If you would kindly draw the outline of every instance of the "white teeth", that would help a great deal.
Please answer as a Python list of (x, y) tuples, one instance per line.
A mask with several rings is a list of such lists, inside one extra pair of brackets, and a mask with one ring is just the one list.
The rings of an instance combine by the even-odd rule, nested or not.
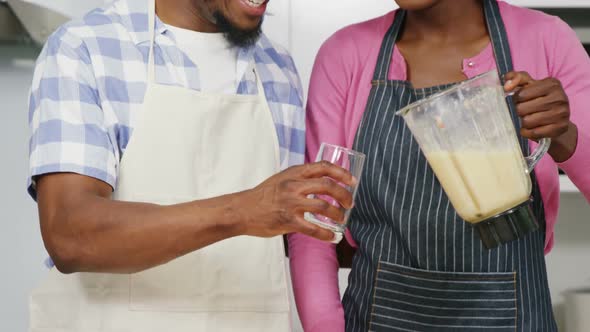
[(252, 7), (258, 7), (263, 4), (266, 0), (246, 0), (245, 3)]

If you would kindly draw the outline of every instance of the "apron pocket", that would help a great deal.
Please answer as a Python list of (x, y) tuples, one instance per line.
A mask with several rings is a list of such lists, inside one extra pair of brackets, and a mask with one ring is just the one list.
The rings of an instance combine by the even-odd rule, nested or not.
[(376, 277), (370, 326), (370, 331), (389, 331), (393, 330), (414, 331), (505, 331), (515, 331), (517, 315), (516, 298), (516, 273), (472, 273), (438, 272), (415, 269), (384, 262), (380, 262)]

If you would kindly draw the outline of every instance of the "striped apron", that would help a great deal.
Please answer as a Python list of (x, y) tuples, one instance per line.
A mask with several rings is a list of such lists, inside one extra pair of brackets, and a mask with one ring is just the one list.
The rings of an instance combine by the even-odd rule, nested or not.
[[(405, 106), (449, 87), (450, 85), (414, 90), (409, 82), (388, 80), (388, 75), (394, 46), (406, 15), (401, 9), (384, 39), (375, 71), (373, 85), (364, 116), (359, 127), (354, 146), (355, 150), (364, 152), (368, 157), (349, 228), (358, 245), (344, 299), (346, 331), (557, 331), (553, 315), (544, 257), (545, 227), (544, 209), (536, 180), (532, 174), (533, 185), (534, 211), (540, 224), (540, 230), (492, 250), (485, 250), (475, 229), (458, 216), (403, 119), (393, 113)], [(485, 15), (499, 71), (502, 75), (512, 70), (512, 60), (505, 30), (496, 0), (484, 0)], [(518, 130), (520, 124), (513, 102), (509, 100), (513, 121)], [(528, 155), (528, 140), (520, 138), (522, 150)]]

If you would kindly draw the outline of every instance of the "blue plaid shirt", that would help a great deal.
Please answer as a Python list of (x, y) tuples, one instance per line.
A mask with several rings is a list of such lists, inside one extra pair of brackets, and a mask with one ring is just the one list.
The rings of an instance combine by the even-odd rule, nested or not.
[[(80, 20), (71, 22), (58, 29), (49, 39), (40, 56), (35, 71), (29, 106), (29, 120), (31, 129), (29, 193), (35, 198), (34, 176), (57, 172), (72, 172), (96, 178), (116, 188), (118, 167), (142, 110), (147, 78), (147, 65), (150, 42), (148, 27), (148, 0), (119, 0), (103, 9), (97, 9)], [(258, 94), (253, 65), (260, 75), (279, 139), (281, 163), (283, 169), (303, 162), (305, 145), (305, 119), (302, 88), (293, 60), (287, 52), (273, 43), (264, 34), (255, 46), (239, 50), (237, 70), (241, 81), (238, 85), (237, 94)], [(200, 90), (199, 68), (175, 44), (174, 36), (159, 19), (156, 23), (155, 47), (156, 79), (158, 83)]]

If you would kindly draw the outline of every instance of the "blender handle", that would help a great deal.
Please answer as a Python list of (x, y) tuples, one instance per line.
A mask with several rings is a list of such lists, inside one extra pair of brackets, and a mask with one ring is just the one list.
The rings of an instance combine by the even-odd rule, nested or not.
[[(548, 151), (550, 147), (551, 143), (551, 138), (544, 138), (539, 140), (539, 145), (531, 155), (525, 158), (527, 165), (528, 169), (528, 173), (531, 173), (537, 164), (541, 159)], [(504, 94), (507, 97), (511, 97), (515, 95), (520, 89), (518, 88), (513, 91)]]
[(551, 138), (544, 138), (539, 140), (539, 144), (535, 150), (530, 156), (526, 157), (525, 158), (528, 168), (528, 172), (531, 173), (537, 164), (541, 159), (548, 151), (550, 147), (551, 143)]

